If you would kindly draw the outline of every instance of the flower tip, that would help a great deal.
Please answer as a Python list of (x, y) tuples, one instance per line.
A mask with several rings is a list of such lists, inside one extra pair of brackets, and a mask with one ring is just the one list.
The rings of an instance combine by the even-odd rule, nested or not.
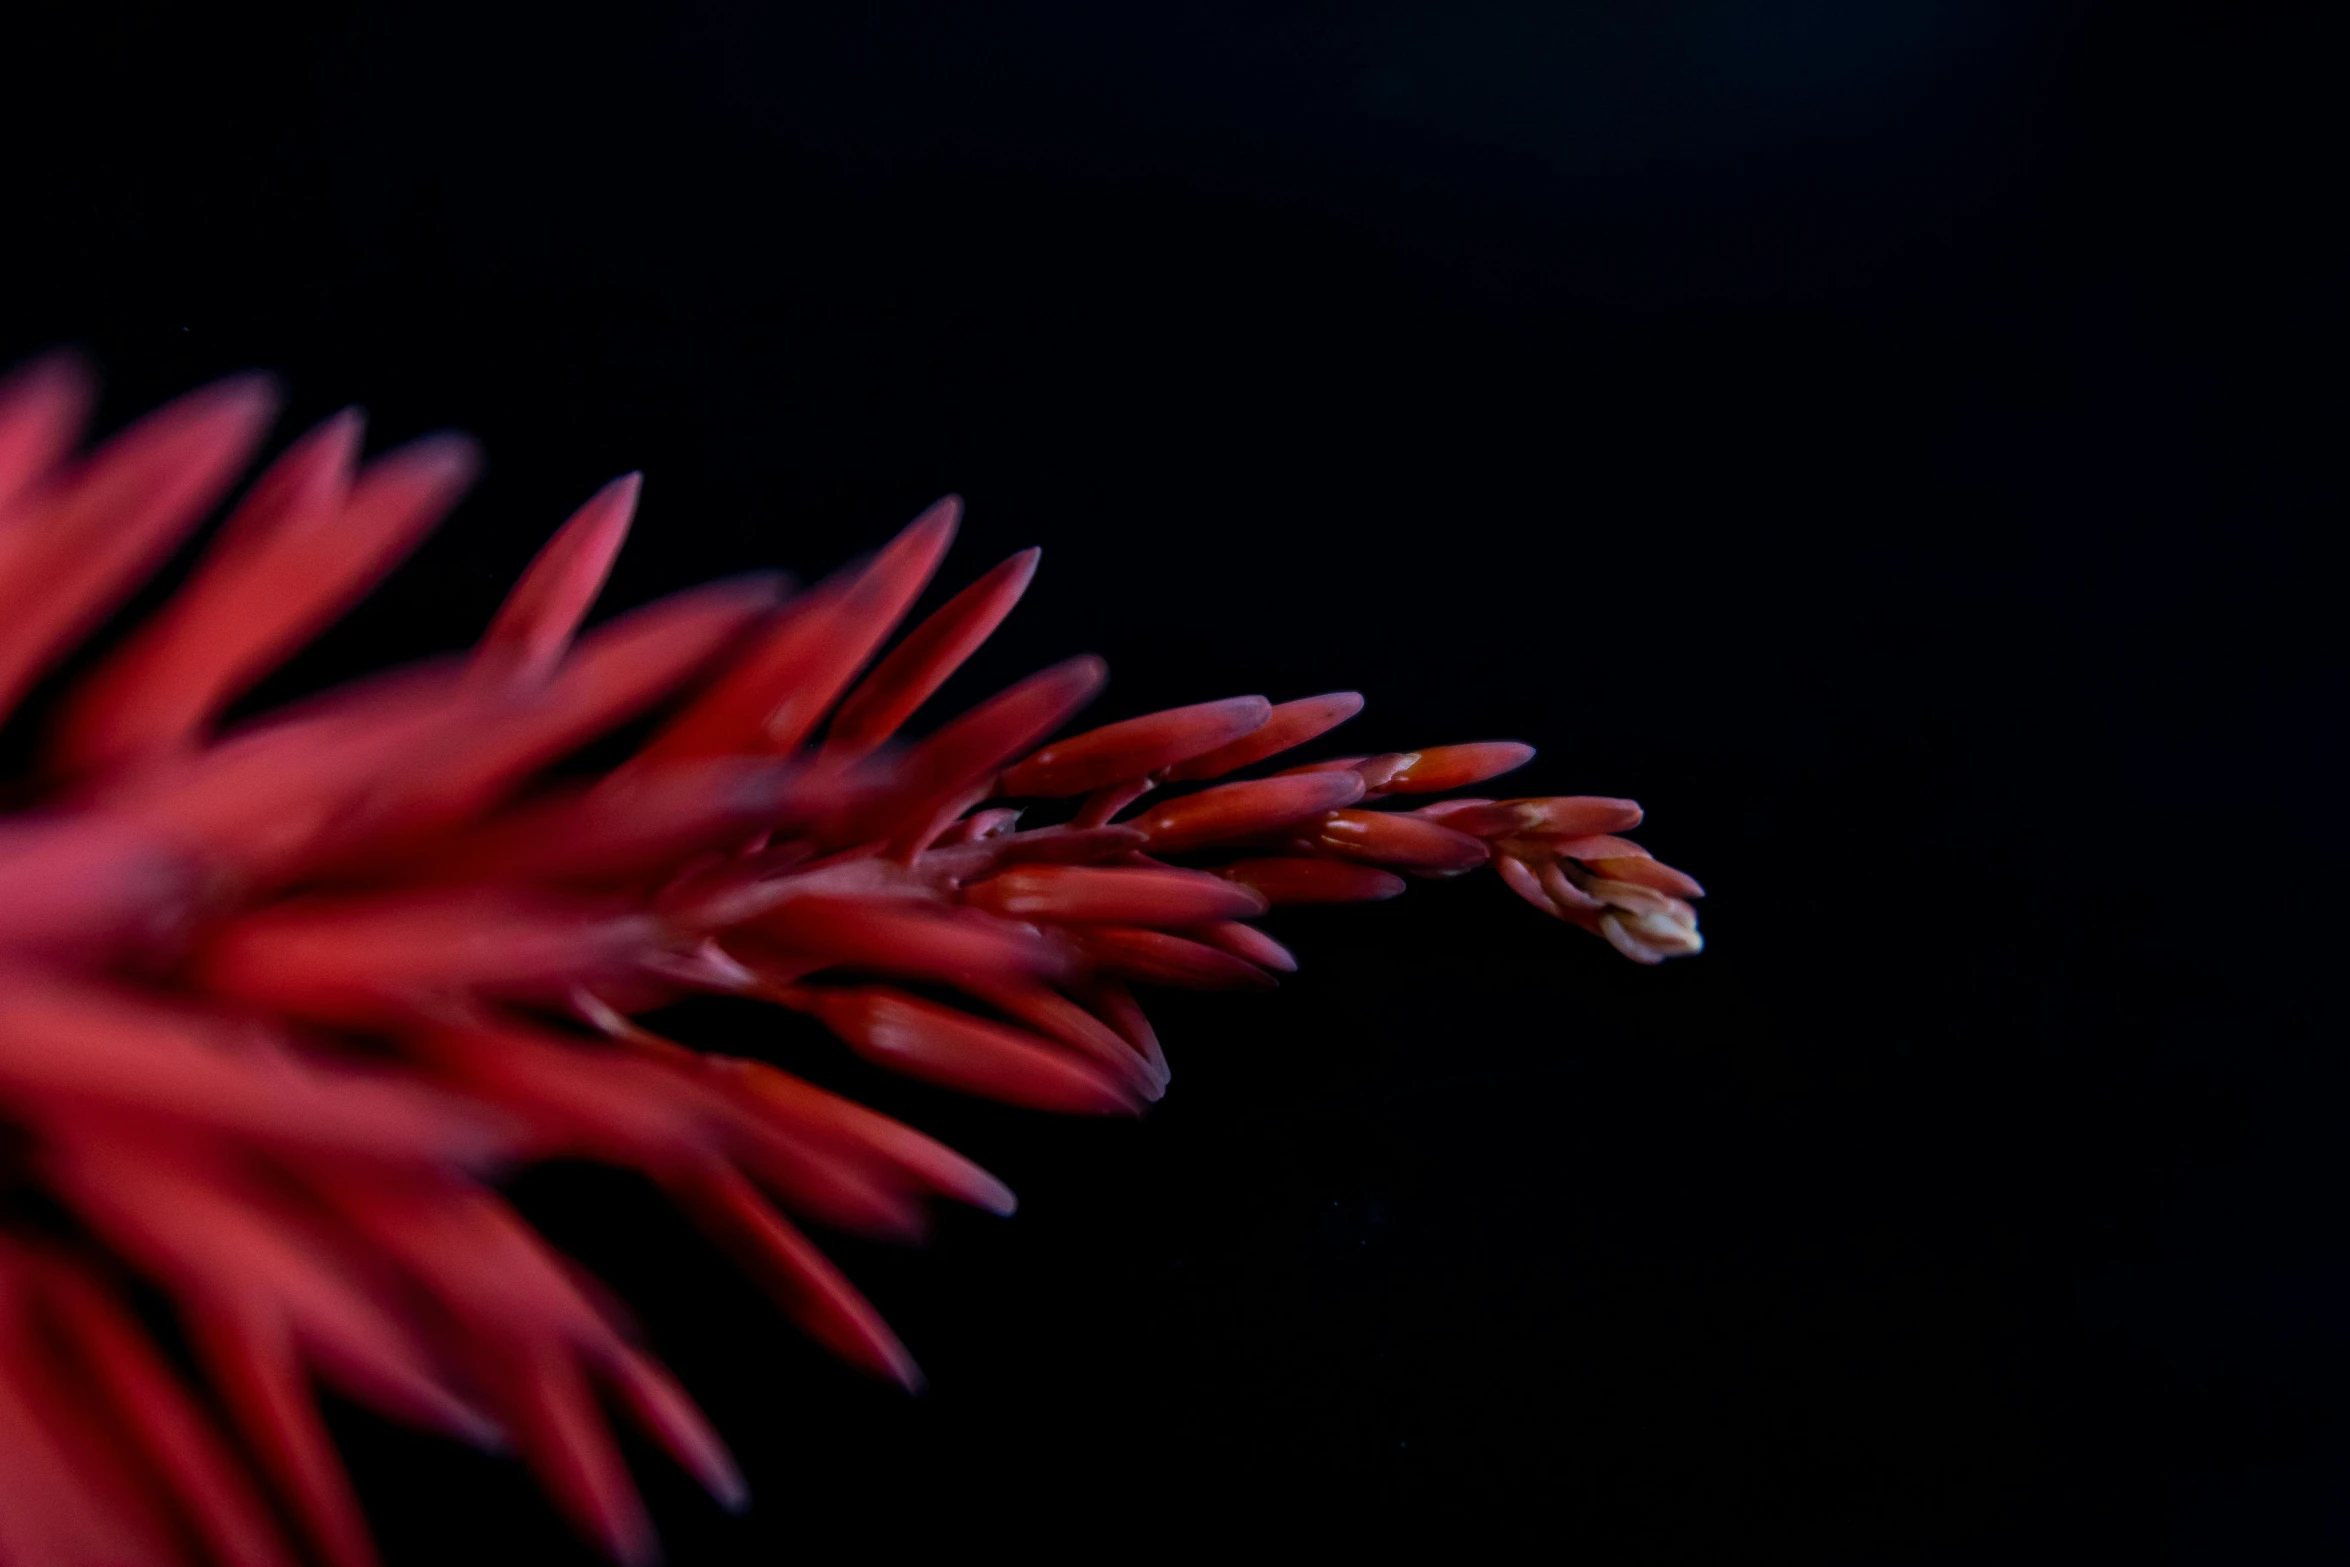
[(266, 371), (254, 370), (227, 376), (180, 399), (180, 406), (189, 416), (207, 421), (217, 419), (230, 425), (252, 425), (256, 434), (274, 418), (283, 398), (278, 379)]
[(606, 1543), (615, 1561), (622, 1567), (662, 1567), (666, 1559), (664, 1550), (648, 1523), (637, 1528), (616, 1531)]
[(89, 359), (76, 348), (60, 348), (38, 356), (22, 364), (0, 379), (0, 410), (21, 399), (31, 403), (66, 404), (85, 409), (94, 398), (97, 378)]
[(902, 544), (924, 551), (943, 551), (958, 529), (965, 508), (963, 498), (958, 494), (950, 492), (931, 504), (892, 541), (894, 546)]
[(1087, 703), (1098, 695), (1109, 679), (1109, 666), (1104, 658), (1088, 653), (1078, 655), (1048, 669), (1041, 678), (1072, 703)]
[(485, 454), (479, 443), (461, 432), (443, 431), (424, 436), (378, 461), (388, 465), (394, 464), (417, 476), (451, 488), (460, 488), (471, 483), (485, 465)]
[(512, 1454), (512, 1444), (505, 1430), (488, 1417), (469, 1407), (461, 1406), (451, 1411), (452, 1434), (467, 1445), (488, 1456), (502, 1457)]

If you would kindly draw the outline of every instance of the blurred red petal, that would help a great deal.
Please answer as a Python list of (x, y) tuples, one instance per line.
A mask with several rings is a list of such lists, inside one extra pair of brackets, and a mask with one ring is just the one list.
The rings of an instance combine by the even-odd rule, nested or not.
[(529, 685), (545, 680), (561, 662), (584, 618), (601, 591), (633, 520), (642, 484), (642, 473), (629, 473), (603, 486), (548, 540), (504, 602), (475, 650), (475, 663), (487, 678)]

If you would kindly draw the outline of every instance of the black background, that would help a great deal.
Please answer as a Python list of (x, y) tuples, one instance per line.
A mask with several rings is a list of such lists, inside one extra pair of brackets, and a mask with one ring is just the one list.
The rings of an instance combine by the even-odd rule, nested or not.
[[(739, 1449), (760, 1504), (735, 1523), (639, 1453), (673, 1560), (688, 1564), (922, 1545), (1025, 1552), (1391, 1548), (1418, 1536), (1602, 1562), (2334, 1559), (2350, 1538), (2350, 1298), (2339, 1028), (2305, 1002), (2333, 959), (2321, 894), (2345, 847), (2328, 789), (2342, 702), (2336, 586), (2317, 541), (2340, 518), (2339, 52), (2326, 5), (1897, 1), (787, 7), (711, 0), (631, 11), (409, 4), (287, 12), (36, 5), (8, 13), (0, 357), (78, 343), (107, 374), (109, 424), (215, 373), (261, 364), (287, 378), (290, 431), (355, 399), (382, 443), (452, 424), (487, 440), (491, 472), (442, 537), (272, 688), (281, 694), (468, 638), (540, 536), (605, 477), (642, 465), (647, 501), (609, 605), (758, 564), (828, 570), (951, 488), (971, 500), (956, 580), (1031, 542), (1047, 549), (1040, 585), (952, 702), (1085, 648), (1113, 663), (1104, 718), (1235, 692), (1367, 691), (1351, 749), (1514, 735), (1542, 747), (1523, 789), (1640, 797), (1650, 845), (1712, 886), (1703, 958), (1642, 972), (1475, 877), (1382, 906), (1279, 917), (1307, 968), (1273, 997), (1159, 1003), (1177, 1084), (1144, 1123), (1066, 1125), (816, 1066), (979, 1156), (1024, 1194), (1011, 1223), (951, 1215), (927, 1251), (838, 1246), (932, 1376), (911, 1402), (830, 1366), (629, 1179), (576, 1169), (528, 1177), (524, 1205), (623, 1292)], [(342, 1412), (336, 1419), (393, 1562), (566, 1561), (577, 1551), (516, 1472)], [(681, 1029), (813, 1062), (817, 1042), (714, 1006)]]

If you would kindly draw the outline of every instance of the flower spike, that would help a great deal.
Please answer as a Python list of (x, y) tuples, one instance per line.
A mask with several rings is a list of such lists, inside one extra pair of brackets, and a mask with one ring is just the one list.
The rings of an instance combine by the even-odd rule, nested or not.
[[(398, 1420), (519, 1457), (576, 1529), (618, 1563), (654, 1560), (654, 1529), (605, 1419), (619, 1412), (730, 1509), (749, 1492), (727, 1449), (600, 1285), (550, 1248), (498, 1194), (497, 1180), (532, 1159), (585, 1157), (641, 1171), (821, 1344), (875, 1378), (919, 1388), (913, 1357), (804, 1228), (912, 1239), (939, 1198), (1008, 1216), (1016, 1199), (995, 1177), (923, 1134), (766, 1062), (708, 1054), (649, 1032), (635, 1016), (700, 990), (764, 1000), (814, 1020), (863, 1059), (937, 1086), (1054, 1114), (1135, 1116), (1168, 1092), (1167, 1056), (1131, 986), (1265, 989), (1300, 959), (1253, 923), (1275, 906), (1375, 901), (1489, 864), (1516, 895), (1645, 965), (1697, 951), (1697, 882), (1628, 840), (1639, 806), (1604, 796), (1426, 800), (1519, 768), (1532, 749), (1498, 741), (1283, 764), (1363, 706), (1360, 694), (1209, 700), (1053, 738), (1104, 686), (1100, 659), (1070, 658), (904, 744), (899, 733), (1018, 603), (1037, 553), (1013, 555), (888, 645), (946, 557), (962, 503), (943, 499), (878, 552), (793, 599), (777, 577), (719, 583), (580, 629), (631, 526), (640, 480), (629, 474), (590, 497), (533, 562), (469, 659), (423, 664), (215, 733), (224, 711), (398, 562), (454, 506), (479, 464), (470, 442), (442, 435), (363, 462), (359, 416), (342, 413), (292, 444), (236, 503), (186, 585), (66, 695), (43, 771), (0, 825), (0, 1139), (71, 1220), (37, 1236), (0, 1227), (0, 1560), (370, 1564), (374, 1548), (315, 1399), (324, 1385)], [(0, 714), (200, 523), (261, 443), (275, 395), (258, 377), (196, 391), (77, 459), (90, 385), (72, 360), (50, 359), (0, 385)], [(205, 1386), (188, 1386), (121, 1298), (133, 1275), (170, 1296)], [(585, 744), (643, 717), (655, 738), (604, 779), (553, 776)]]

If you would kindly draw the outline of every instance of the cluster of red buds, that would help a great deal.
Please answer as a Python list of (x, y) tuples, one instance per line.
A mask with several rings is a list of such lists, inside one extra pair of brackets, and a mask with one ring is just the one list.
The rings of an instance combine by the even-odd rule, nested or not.
[[(941, 501), (872, 557), (796, 595), (775, 578), (722, 581), (580, 629), (630, 523), (637, 479), (610, 484), (554, 535), (469, 656), (415, 666), (224, 729), (228, 707), (395, 564), (459, 497), (477, 464), (469, 442), (437, 436), (362, 463), (360, 420), (344, 413), (296, 441), (243, 493), (184, 586), (69, 692), (0, 832), (0, 1245), (0, 1564), (371, 1562), (370, 1536), (312, 1397), (314, 1381), (413, 1425), (519, 1454), (578, 1528), (624, 1563), (650, 1559), (655, 1539), (601, 1410), (621, 1410), (728, 1506), (746, 1494), (722, 1443), (591, 1278), (538, 1237), (495, 1188), (520, 1161), (581, 1156), (640, 1170), (767, 1287), (795, 1323), (853, 1364), (911, 1386), (918, 1374), (900, 1342), (794, 1221), (869, 1235), (916, 1236), (933, 1197), (1011, 1212), (1003, 1184), (927, 1136), (766, 1063), (684, 1048), (633, 1020), (695, 992), (761, 998), (814, 1017), (862, 1057), (925, 1081), (1045, 1111), (1129, 1115), (1165, 1093), (1169, 1067), (1130, 986), (1263, 987), (1296, 962), (1249, 921), (1276, 905), (1374, 900), (1491, 862), (1526, 899), (1646, 962), (1697, 950), (1691, 881), (1623, 839), (1639, 808), (1604, 798), (1413, 801), (1517, 768), (1530, 748), (1490, 743), (1324, 761), (1233, 781), (1355, 714), (1357, 695), (1211, 701), (1051, 740), (1105, 680), (1094, 657), (1053, 666), (908, 743), (900, 729), (1013, 608), (1037, 561), (1014, 555), (886, 646), (949, 547), (960, 505)], [(265, 381), (236, 379), (187, 396), (77, 457), (90, 392), (72, 362), (47, 361), (0, 390), (0, 714), (9, 711), (188, 537), (254, 456), (275, 410)], [(634, 757), (592, 782), (558, 766), (617, 725), (657, 721)], [(125, 1302), (142, 1282), (169, 1297), (189, 1379)], [(1028, 828), (1006, 800), (1075, 802)]]

